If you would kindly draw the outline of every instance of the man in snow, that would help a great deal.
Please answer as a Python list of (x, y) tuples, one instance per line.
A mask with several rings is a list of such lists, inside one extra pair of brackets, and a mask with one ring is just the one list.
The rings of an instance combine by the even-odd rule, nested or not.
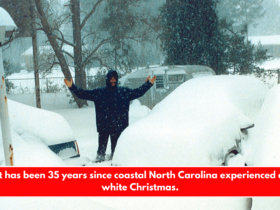
[(107, 146), (109, 135), (111, 138), (111, 150), (110, 159), (112, 159), (118, 139), (123, 130), (128, 126), (128, 114), (130, 101), (131, 101), (142, 96), (151, 88), (154, 83), (156, 78), (155, 76), (151, 79), (148, 77), (143, 85), (136, 89), (132, 89), (125, 87), (118, 87), (118, 75), (116, 71), (110, 70), (106, 76), (106, 87), (89, 90), (84, 90), (78, 87), (71, 81), (64, 79), (65, 83), (68, 87), (70, 91), (74, 93), (79, 98), (92, 101), (95, 103), (96, 119), (97, 130), (99, 134), (99, 144), (97, 154), (96, 161), (100, 162), (105, 160), (105, 154)]

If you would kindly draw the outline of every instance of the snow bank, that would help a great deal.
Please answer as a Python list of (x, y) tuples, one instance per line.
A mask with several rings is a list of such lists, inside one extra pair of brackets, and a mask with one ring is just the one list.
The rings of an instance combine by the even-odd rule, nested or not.
[[(181, 210), (251, 210), (251, 198), (228, 198), (224, 197), (220, 198), (216, 198), (196, 197), (198, 198), (182, 197), (139, 197), (135, 198), (131, 197), (120, 198), (114, 197), (116, 198), (108, 197), (100, 197), (96, 198), (90, 198), (96, 201), (101, 202), (107, 205), (115, 208), (119, 210), (141, 210), (145, 209), (150, 210), (168, 210), (172, 209)], [(225, 190), (231, 190), (227, 189), (225, 186)]]
[[(79, 209), (88, 210), (96, 209), (101, 210), (113, 210), (113, 208), (108, 207), (105, 205), (93, 201), (88, 198), (37, 198), (27, 198), (25, 197), (3, 198), (4, 197), (0, 198), (1, 206), (1, 210), (19, 210), (17, 209), (26, 210), (62, 210), (60, 209), (69, 210), (75, 210)], [(55, 187), (54, 190), (56, 190)]]
[(279, 151), (280, 145), (280, 135), (279, 131), (280, 125), (280, 114), (279, 110), (280, 104), (280, 84), (271, 89), (265, 100), (259, 116), (256, 121), (255, 126), (251, 131), (249, 137), (247, 141), (244, 145), (244, 154), (246, 154), (246, 159), (247, 163), (251, 166), (280, 166), (280, 155)]
[(46, 145), (49, 145), (66, 142), (76, 139), (71, 128), (63, 117), (58, 114), (40, 109), (34, 108), (8, 99), (9, 112), (11, 125), (16, 132), (20, 135), (24, 133), (30, 133), (41, 139)]
[(267, 198), (268, 197), (264, 198), (253, 198), (253, 202), (252, 209), (250, 210), (279, 210), (280, 208), (280, 201), (279, 197), (273, 198), (274, 197)]
[(151, 111), (147, 106), (141, 105), (140, 101), (136, 99), (137, 100), (134, 100), (130, 106), (129, 117), (143, 117), (149, 114)]
[[(14, 161), (15, 166), (66, 166), (64, 162), (53, 152), (48, 147), (48, 145), (60, 143), (75, 139), (72, 130), (64, 118), (57, 114), (28, 106), (9, 100), (8, 101), (9, 111), (11, 127), (12, 141), (14, 149)], [(0, 130), (0, 165), (5, 166), (2, 137), (2, 133)]]
[(278, 70), (280, 67), (280, 59), (275, 58), (275, 59), (268, 60), (263, 63), (260, 65), (259, 66), (259, 67), (264, 69), (267, 70)]
[(212, 77), (205, 77), (190, 80), (184, 83), (154, 108), (150, 114), (145, 118), (135, 123), (124, 131), (120, 137), (113, 161), (115, 164), (131, 166), (197, 166), (220, 165), (224, 155), (235, 143), (235, 139), (238, 139), (240, 135), (240, 127), (253, 122), (250, 119), (253, 119), (261, 108), (262, 102), (268, 90), (264, 84), (256, 79), (243, 76), (216, 76)]
[[(20, 136), (12, 129), (11, 131), (12, 137), (12, 142), (14, 150), (14, 165), (17, 166), (39, 167), (62, 166), (66, 166), (64, 162), (54, 153), (39, 139), (35, 136), (29, 133), (25, 133)], [(0, 165), (5, 166), (3, 146), (2, 137), (2, 133), (0, 129)]]
[[(77, 104), (69, 104), (70, 97), (67, 97), (66, 93), (41, 93), (40, 96), (41, 102), (41, 106), (43, 110), (47, 110), (51, 111), (61, 109), (75, 109), (78, 107)], [(32, 107), (36, 107), (36, 95), (34, 94), (8, 94), (7, 97), (13, 101), (15, 101)], [(94, 102), (88, 101), (88, 105), (90, 106), (94, 106)]]

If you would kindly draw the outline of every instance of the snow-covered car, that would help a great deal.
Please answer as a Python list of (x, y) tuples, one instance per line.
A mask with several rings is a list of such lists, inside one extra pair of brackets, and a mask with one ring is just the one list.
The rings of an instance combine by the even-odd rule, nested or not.
[[(248, 166), (263, 167), (280, 167), (280, 155), (279, 151), (280, 145), (280, 132), (279, 134), (280, 120), (279, 122), (280, 114), (279, 110), (280, 104), (280, 85), (276, 85), (269, 91), (265, 99), (259, 115), (255, 118), (255, 127), (252, 129), (250, 129), (249, 136), (246, 142), (242, 143), (242, 149), (244, 152), (246, 162)], [(265, 209), (274, 210), (278, 210), (280, 205), (280, 198), (260, 197), (254, 197), (252, 201), (253, 203), (251, 210), (260, 210)]]
[(258, 116), (255, 121), (255, 125), (254, 129), (250, 130), (250, 135), (246, 143), (242, 145), (242, 149), (246, 152), (245, 158), (249, 166), (261, 166), (280, 167), (280, 155), (279, 151), (280, 145), (280, 132), (279, 134), (280, 120), (279, 122), (280, 114), (279, 110), (280, 104), (280, 85), (275, 85), (269, 92), (266, 97), (259, 115)]
[(214, 166), (227, 165), (229, 161), (229, 154), (235, 154), (240, 153), (239, 157), (243, 157), (240, 145), (241, 141), (246, 141), (247, 135), (246, 130), (254, 125), (253, 121), (258, 113), (261, 107), (268, 89), (261, 81), (250, 77), (242, 76), (231, 76), (215, 76), (203, 77), (190, 80), (182, 84), (160, 103), (156, 105), (148, 116), (143, 118), (127, 128), (120, 137), (113, 161), (113, 164), (127, 166)]
[(43, 143), (66, 163), (66, 165), (84, 165), (88, 158), (81, 157), (79, 150), (78, 144), (71, 128), (65, 119), (61, 116), (59, 114), (25, 105), (11, 100), (8, 100), (9, 111), (11, 126), (13, 130), (17, 135), (21, 136), (32, 135), (31, 138), (35, 138)]
[[(239, 138), (234, 141), (236, 141), (236, 145), (235, 145), (227, 151), (223, 158), (222, 159), (224, 160), (222, 164), (224, 166), (232, 165), (239, 166), (243, 166), (243, 162), (246, 167), (247, 165), (244, 160), (244, 156), (240, 156), (240, 154), (244, 153), (242, 151), (242, 143), (246, 142), (246, 141), (248, 138), (248, 129), (253, 128), (254, 126), (254, 124), (244, 124), (240, 129), (240, 134)], [(232, 159), (234, 156), (235, 161), (233, 163)], [(239, 154), (239, 159), (235, 157), (238, 156)], [(241, 161), (241, 165), (240, 163)]]

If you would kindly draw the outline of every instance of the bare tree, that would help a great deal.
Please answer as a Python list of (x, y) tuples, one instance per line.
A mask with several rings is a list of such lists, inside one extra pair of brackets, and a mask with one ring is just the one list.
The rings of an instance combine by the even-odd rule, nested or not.
[[(85, 0), (81, 2), (78, 0), (70, 0), (69, 4), (63, 6), (68, 6), (69, 10), (66, 9), (63, 13), (56, 16), (52, 4), (43, 0), (35, 0), (37, 11), (41, 21), (39, 29), (44, 31), (58, 59), (58, 62), (53, 59), (54, 64), (59, 64), (66, 78), (71, 76), (65, 56), (72, 58), (75, 70), (75, 83), (80, 87), (86, 89), (86, 73), (85, 69), (88, 67), (97, 66), (111, 68), (115, 65), (115, 68), (125, 65), (132, 60), (123, 57), (132, 56), (134, 51), (130, 47), (130, 42), (139, 43), (147, 42), (152, 40), (151, 32), (158, 31), (157, 27), (153, 25), (153, 20), (148, 12), (144, 10), (138, 10), (144, 0)], [(73, 47), (73, 54), (63, 48), (64, 44)], [(75, 98), (75, 101), (79, 102), (78, 106), (81, 107), (86, 104), (86, 101), (81, 101)], [(54, 65), (48, 65), (51, 67)]]
[[(44, 31), (47, 36), (50, 43), (53, 49), (61, 67), (61, 69), (64, 75), (67, 80), (71, 80), (72, 78), (71, 74), (69, 70), (68, 66), (63, 53), (62, 50), (62, 48), (63, 44), (60, 45), (57, 40), (56, 36), (53, 33), (53, 31), (48, 22), (48, 19), (43, 9), (43, 6), (41, 0), (35, 0), (35, 4), (38, 12), (38, 15), (40, 19)], [(77, 100), (77, 98), (73, 93), (73, 96), (76, 100), (78, 107), (82, 107), (83, 105), (83, 103), (79, 100)]]

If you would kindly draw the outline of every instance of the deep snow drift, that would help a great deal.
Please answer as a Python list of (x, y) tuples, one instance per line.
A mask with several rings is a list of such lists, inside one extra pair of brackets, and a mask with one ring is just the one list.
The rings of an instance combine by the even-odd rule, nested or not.
[[(251, 199), (243, 198), (153, 198), (117, 198), (107, 197), (101, 198), (88, 198), (119, 210), (140, 209), (183, 209), (196, 210), (194, 209), (209, 210), (221, 209), (230, 210), (249, 210)], [(95, 114), (93, 106), (81, 109), (76, 108), (60, 109), (65, 102), (68, 107), (68, 101), (63, 97), (56, 97), (57, 102), (55, 104), (50, 100), (45, 100), (45, 106), (51, 109), (59, 109), (54, 111), (63, 116), (67, 120), (71, 127), (79, 144), (81, 154), (93, 158), (96, 156), (97, 142), (98, 141), (95, 122)], [(39, 139), (37, 139), (29, 133), (20, 136), (21, 140), (18, 148), (22, 154), (25, 165), (31, 166), (37, 160), (37, 166), (59, 166), (61, 160), (49, 150), (53, 157), (52, 162), (49, 154), (44, 153), (40, 155), (40, 153), (43, 149)], [(76, 209), (80, 202), (84, 202), (86, 208), (96, 206), (88, 203), (83, 199), (74, 198), (69, 200), (68, 198), (49, 199), (45, 198), (26, 198), (22, 199), (12, 198), (4, 198), (3, 203), (7, 204), (13, 201), (13, 205), (3, 206), (3, 209), (16, 209), (20, 203), (27, 209), (37, 209), (40, 203), (43, 209), (47, 208), (60, 209), (62, 204), (64, 209)], [(245, 85), (233, 83), (236, 85), (242, 85), (238, 89), (244, 88), (244, 94), (235, 97), (240, 101), (230, 101), (231, 104), (235, 103), (243, 113), (254, 118), (258, 111), (262, 103), (257, 101), (261, 94), (246, 96), (246, 88), (252, 87), (256, 88), (256, 92), (262, 90), (262, 86), (255, 79), (250, 79), (252, 84), (245, 78)], [(145, 133), (149, 134), (152, 138), (157, 138), (156, 134), (158, 130), (153, 130), (153, 127), (147, 127), (141, 122), (153, 115), (154, 110), (146, 117), (145, 117), (150, 111), (146, 106), (140, 106), (139, 101), (134, 101), (130, 107), (130, 123), (131, 127), (135, 126), (139, 123), (146, 128)], [(170, 131), (168, 124), (164, 125), (171, 111), (169, 106), (165, 113), (155, 124), (160, 123), (165, 126), (159, 130), (160, 132)], [(125, 148), (120, 140), (117, 146), (117, 150), (121, 153), (126, 153)], [(215, 87), (218, 89), (217, 98), (221, 97), (220, 93), (224, 91), (219, 90), (225, 88), (226, 84), (219, 86), (218, 83)], [(149, 152), (139, 150), (140, 155), (148, 158)], [(177, 111), (185, 113), (184, 108), (189, 101), (181, 104), (182, 108)], [(173, 153), (172, 148), (165, 147), (163, 151), (166, 154), (168, 150)], [(243, 106), (241, 102), (249, 102), (252, 98), (252, 103)], [(134, 145), (127, 140), (127, 147), (128, 149)], [(233, 99), (236, 93), (234, 91), (229, 98)], [(30, 150), (30, 145), (34, 145), (34, 150)], [(17, 158), (19, 156), (18, 152), (14, 151)], [(14, 159), (17, 166), (19, 164), (18, 160)], [(27, 142), (28, 139), (38, 143)], [(142, 144), (146, 143), (145, 139), (142, 139)], [(47, 118), (50, 120), (48, 123), (52, 122), (52, 118)], [(16, 141), (14, 141), (14, 146), (16, 150)], [(37, 154), (35, 161), (33, 154)], [(28, 118), (37, 118), (34, 115)], [(218, 132), (223, 126), (217, 128)], [(168, 144), (168, 142), (160, 142), (163, 144)], [(192, 90), (198, 93), (202, 91)], [(226, 99), (225, 104), (230, 103)], [(134, 159), (133, 155), (128, 158)], [(222, 105), (225, 103), (220, 99)], [(175, 106), (172, 112), (176, 111)], [(187, 118), (184, 121), (193, 119)], [(48, 157), (45, 160), (42, 156)], [(153, 161), (152, 156), (149, 161)], [(162, 157), (164, 162), (166, 157)], [(208, 86), (203, 89), (209, 89)], [(72, 204), (69, 206), (65, 203)], [(199, 107), (203, 107), (202, 103)], [(266, 92), (266, 87), (263, 91)], [(196, 81), (200, 81), (201, 78)], [(231, 88), (227, 88), (229, 91)], [(61, 106), (57, 106), (59, 103)]]
[[(47, 145), (42, 142), (39, 138), (30, 133), (26, 132), (19, 136), (12, 128), (11, 130), (13, 147), (14, 149), (14, 165), (17, 166), (39, 167), (56, 166), (66, 166), (66, 164), (54, 153), (49, 149)], [(4, 155), (1, 129), (0, 132), (0, 165), (5, 167)]]
[(263, 83), (253, 78), (242, 76), (214, 76), (189, 80), (179, 87), (153, 109), (147, 117), (140, 120), (126, 129), (122, 134), (119, 140), (113, 161), (114, 164), (128, 166), (203, 166), (220, 165), (224, 154), (235, 145), (235, 140), (240, 138), (240, 128), (245, 125), (251, 124), (256, 115), (259, 111), (268, 89)]
[(0, 199), (1, 205), (1, 210), (56, 210), (76, 210), (80, 209), (85, 210), (91, 210), (95, 209), (100, 210), (112, 210), (116, 208), (113, 208), (107, 207), (107, 206), (91, 200), (92, 199), (86, 198), (54, 198), (50, 197), (38, 198), (23, 197), (9, 198), (5, 197), (5, 198), (1, 197)]
[(279, 110), (280, 104), (280, 84), (270, 90), (264, 102), (263, 106), (259, 115), (255, 123), (255, 127), (250, 131), (248, 139), (244, 145), (243, 148), (247, 163), (251, 166), (280, 166), (280, 155), (279, 151), (280, 145), (280, 135), (279, 131), (280, 125), (280, 114)]
[[(66, 142), (66, 141), (75, 140), (75, 137), (71, 128), (63, 117), (55, 113), (48, 111), (35, 108), (9, 100), (8, 101), (8, 105), (11, 128), (12, 140), (14, 151), (14, 162), (15, 166), (66, 166), (64, 162), (53, 152), (47, 147), (49, 145)], [(1, 129), (0, 132), (0, 164), (4, 166), (4, 155)]]
[[(66, 117), (66, 119), (59, 114), (29, 106), (10, 100), (8, 100), (8, 105), (11, 125), (12, 139), (14, 150), (14, 161), (16, 166), (66, 166), (64, 162), (53, 152), (47, 147), (49, 145), (61, 143), (73, 140), (77, 140), (79, 145), (81, 154), (85, 157), (84, 154), (92, 159), (95, 157), (97, 149), (97, 135), (95, 121), (95, 114), (94, 107), (90, 104), (91, 106), (85, 109), (75, 109), (61, 110), (60, 113)], [(130, 111), (129, 116), (130, 120), (130, 124), (149, 114), (150, 109), (145, 106), (142, 106), (138, 100), (134, 100), (130, 107)], [(0, 128), (0, 165), (4, 165), (4, 156), (1, 129)], [(74, 135), (73, 131), (75, 131), (78, 138)], [(98, 166), (103, 164), (94, 164)], [(108, 150), (111, 148), (108, 145)], [(68, 118), (69, 123), (66, 121)]]
[(45, 144), (49, 145), (66, 142), (68, 141), (75, 140), (74, 134), (71, 128), (67, 122), (63, 117), (56, 113), (40, 109), (34, 108), (8, 99), (8, 105), (11, 124), (15, 131), (20, 135), (26, 132), (31, 133), (40, 138)]

